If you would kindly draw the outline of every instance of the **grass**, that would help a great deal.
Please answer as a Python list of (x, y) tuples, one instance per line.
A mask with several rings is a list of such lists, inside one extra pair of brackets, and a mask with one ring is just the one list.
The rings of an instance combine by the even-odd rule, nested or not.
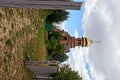
[(1, 32), (0, 37), (0, 80), (33, 80), (31, 79), (35, 76), (29, 70), (25, 68), (24, 61), (29, 60), (40, 60), (45, 61), (46, 59), (47, 53), (45, 43), (46, 37), (46, 33), (44, 25), (45, 25), (45, 20), (50, 11), (48, 10), (29, 9), (13, 8), (0, 8), (0, 34)]
[(45, 40), (46, 36), (45, 38), (46, 34), (46, 31), (44, 25), (45, 27), (45, 22), (42, 20), (44, 19), (46, 18), (46, 14), (45, 16), (40, 16), (40, 15), (44, 15), (39, 13), (39, 16), (43, 19), (41, 20), (40, 18), (40, 20), (38, 19), (33, 22), (33, 24), (36, 26), (37, 32), (36, 36), (37, 35), (36, 37), (31, 39), (31, 41), (26, 44), (26, 49), (25, 47), (26, 50), (24, 51), (28, 51), (26, 52), (30, 54), (26, 54), (27, 61), (28, 60), (35, 60), (46, 61), (47, 52), (46, 49)]
[(38, 50), (39, 53), (38, 54), (39, 58), (38, 59), (42, 61), (45, 61), (47, 56), (47, 53), (45, 43), (45, 35), (46, 35), (45, 31), (45, 27), (41, 27), (40, 29), (39, 27), (38, 34), (38, 39), (39, 37), (38, 42), (38, 46), (39, 52)]
[(7, 45), (11, 48), (13, 48), (12, 42), (9, 38), (5, 43)]

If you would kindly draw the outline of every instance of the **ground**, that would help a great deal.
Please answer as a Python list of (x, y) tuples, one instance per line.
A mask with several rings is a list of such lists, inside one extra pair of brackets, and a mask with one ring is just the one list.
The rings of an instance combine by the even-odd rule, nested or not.
[(45, 38), (46, 33), (44, 25), (45, 25), (45, 19), (49, 12), (48, 10), (27, 9), (22, 9), (16, 8), (18, 9), (12, 8), (0, 8), (0, 80), (31, 80), (31, 72), (25, 68), (24, 62), (27, 60), (41, 60), (45, 61), (46, 59), (47, 54), (46, 49), (45, 42), (46, 36)]

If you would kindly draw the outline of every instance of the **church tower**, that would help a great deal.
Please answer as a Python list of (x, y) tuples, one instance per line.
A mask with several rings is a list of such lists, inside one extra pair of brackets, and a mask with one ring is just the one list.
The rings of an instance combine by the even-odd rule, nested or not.
[(65, 49), (64, 52), (65, 53), (69, 52), (70, 50), (70, 48), (75, 48), (77, 46), (85, 47), (89, 47), (93, 42), (92, 40), (86, 37), (78, 38), (73, 37), (66, 35), (65, 37), (63, 34), (63, 39), (61, 40), (61, 44), (63, 44)]
[(54, 27), (53, 30), (53, 31), (58, 32), (60, 32), (61, 33), (63, 37), (61, 41), (61, 44), (63, 44), (65, 51), (64, 49), (64, 53), (66, 53), (70, 51), (70, 48), (73, 48), (77, 46), (85, 47), (89, 47), (93, 42), (92, 40), (86, 37), (78, 38), (72, 37), (68, 34), (69, 33), (63, 30), (58, 29)]
[(86, 37), (81, 37), (83, 38), (75, 38), (75, 46), (77, 46), (88, 47), (94, 42), (92, 40)]

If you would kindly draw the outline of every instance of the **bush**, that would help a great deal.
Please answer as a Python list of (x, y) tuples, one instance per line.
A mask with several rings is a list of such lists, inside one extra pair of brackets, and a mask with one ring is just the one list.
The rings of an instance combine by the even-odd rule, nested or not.
[(63, 36), (58, 32), (52, 32), (52, 34), (49, 34), (48, 37), (47, 45), (48, 53), (52, 55), (60, 53), (63, 53), (64, 51), (64, 46), (60, 43), (60, 39), (61, 40)]
[(82, 80), (82, 76), (81, 78), (79, 74), (78, 73), (78, 72), (72, 70), (69, 66), (70, 65), (63, 65), (65, 66), (61, 67), (59, 72), (55, 74), (50, 75), (53, 77), (53, 80)]
[(49, 15), (48, 16), (46, 20), (48, 22), (58, 22), (56, 23), (61, 22), (63, 21), (68, 19), (66, 18), (70, 17), (68, 16), (69, 14), (70, 13), (64, 10), (54, 10), (52, 11), (53, 13)]
[(56, 54), (52, 56), (52, 59), (55, 60), (63, 62), (68, 59), (68, 56), (66, 54), (62, 53), (60, 54)]

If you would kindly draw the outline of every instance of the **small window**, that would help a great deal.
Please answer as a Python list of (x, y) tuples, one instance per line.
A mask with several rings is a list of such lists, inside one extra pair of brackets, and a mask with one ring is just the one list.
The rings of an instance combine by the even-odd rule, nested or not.
[(78, 44), (81, 44), (81, 42), (78, 42)]
[(63, 37), (63, 40), (67, 40), (67, 37)]

